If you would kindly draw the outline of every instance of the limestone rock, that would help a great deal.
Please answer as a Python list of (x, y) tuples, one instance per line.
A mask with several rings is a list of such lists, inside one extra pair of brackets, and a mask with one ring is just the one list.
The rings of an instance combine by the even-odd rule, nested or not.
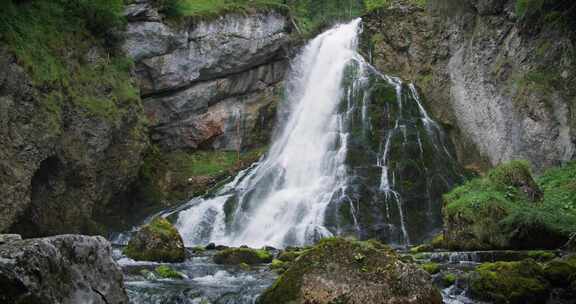
[[(535, 165), (536, 172), (576, 158), (576, 120), (574, 115), (576, 91), (573, 84), (576, 66), (572, 57), (574, 50), (570, 35), (560, 27), (544, 20), (531, 20), (528, 25), (515, 16), (515, 0), (500, 1), (492, 0), (440, 0), (428, 2), (429, 10), (411, 6), (401, 9), (396, 7), (374, 12), (364, 18), (366, 25), (365, 40), (370, 41), (371, 56), (376, 67), (385, 72), (399, 75), (404, 79), (413, 80), (422, 89), (432, 115), (451, 127), (450, 135), (458, 153), (458, 159), (466, 166), (483, 169), (516, 159), (526, 159)], [(559, 13), (546, 11), (542, 15)]]
[(103, 237), (91, 237), (76, 235), (64, 235), (50, 238), (19, 240), (8, 244), (0, 245), (0, 302), (5, 304), (26, 303), (67, 304), (83, 303), (106, 304), (128, 304), (128, 299), (124, 288), (122, 271), (112, 258), (110, 245)]
[(254, 12), (247, 14), (229, 14), (214, 19), (201, 21), (187, 20), (177, 23), (155, 18), (137, 18), (133, 16), (158, 14), (150, 1), (143, 0), (129, 6), (126, 12), (129, 22), (125, 35), (124, 51), (136, 62), (136, 72), (144, 98), (144, 106), (151, 123), (152, 139), (165, 150), (186, 149), (203, 149), (234, 150), (255, 145), (265, 145), (269, 136), (270, 125), (274, 120), (275, 106), (279, 98), (277, 92), (287, 70), (286, 49), (290, 43), (288, 22), (285, 16), (274, 12)]

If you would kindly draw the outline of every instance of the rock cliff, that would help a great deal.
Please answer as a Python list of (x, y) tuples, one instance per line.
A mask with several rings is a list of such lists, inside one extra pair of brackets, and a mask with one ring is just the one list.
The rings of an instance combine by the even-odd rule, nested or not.
[(195, 20), (191, 18), (177, 22), (163, 18), (148, 0), (130, 4), (126, 11), (129, 21), (124, 49), (136, 63), (136, 72), (144, 99), (144, 106), (151, 123), (153, 141), (168, 151), (179, 149), (209, 149), (232, 150), (262, 143), (254, 134), (266, 133), (264, 124), (273, 119), (268, 108), (274, 106), (276, 91), (283, 79), (287, 67), (286, 48), (290, 42), (288, 22), (286, 16), (273, 12), (256, 12), (248, 14), (230, 14), (209, 20)]
[(435, 116), (451, 129), (451, 136), (457, 148), (460, 160), (466, 165), (477, 168), (485, 168), (513, 159), (527, 159), (539, 170), (566, 162), (576, 157), (576, 93), (572, 85), (576, 74), (572, 25), (566, 22), (566, 12), (560, 13), (561, 7), (545, 9), (529, 18), (516, 10), (516, 1), (464, 1), (442, 0), (429, 2), (428, 9), (415, 6), (408, 1), (394, 1), (390, 7), (373, 12), (365, 18), (367, 47), (373, 61), (382, 70), (415, 81), (428, 99), (428, 106)]
[[(12, 53), (0, 43), (0, 100), (0, 184), (0, 231), (13, 230), (28, 236), (50, 235), (64, 233), (94, 233), (100, 231), (93, 219), (95, 214), (106, 207), (114, 196), (125, 191), (137, 175), (142, 159), (141, 155), (147, 143), (142, 108), (137, 102), (123, 102), (117, 116), (107, 117), (97, 115), (71, 101), (72, 97), (61, 95), (48, 86), (37, 85)], [(96, 56), (104, 55), (96, 50)]]

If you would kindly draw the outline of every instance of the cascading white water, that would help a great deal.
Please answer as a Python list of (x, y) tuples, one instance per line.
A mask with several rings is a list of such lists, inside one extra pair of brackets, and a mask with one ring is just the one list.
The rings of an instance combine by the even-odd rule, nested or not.
[[(324, 226), (326, 209), (333, 197), (343, 192), (346, 185), (346, 168), (345, 164), (348, 134), (345, 130), (346, 113), (340, 113), (339, 108), (343, 95), (342, 82), (345, 70), (351, 61), (359, 59), (356, 50), (361, 19), (357, 19), (347, 24), (339, 25), (317, 37), (307, 45), (295, 62), (288, 81), (287, 104), (289, 115), (266, 157), (253, 169), (243, 173), (211, 199), (196, 199), (191, 203), (192, 207), (179, 214), (177, 225), (188, 245), (202, 244), (208, 241), (231, 245), (248, 245), (253, 247), (270, 246), (301, 245), (333, 234)], [(232, 223), (226, 223), (226, 212), (233, 212)], [(236, 189), (234, 196), (225, 193), (232, 188)], [(226, 224), (234, 228), (227, 231)]]

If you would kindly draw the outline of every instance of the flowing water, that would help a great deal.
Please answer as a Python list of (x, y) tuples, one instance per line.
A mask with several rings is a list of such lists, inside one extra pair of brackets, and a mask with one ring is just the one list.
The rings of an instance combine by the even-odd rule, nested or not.
[[(312, 40), (294, 61), (287, 81), (285, 98), (279, 110), (276, 134), (268, 153), (257, 163), (237, 175), (228, 183), (212, 194), (195, 198), (178, 208), (159, 214), (175, 221), (187, 247), (213, 243), (232, 246), (247, 245), (251, 247), (273, 246), (278, 248), (310, 244), (321, 238), (337, 235), (380, 239), (386, 243), (404, 246), (427, 239), (441, 227), (441, 195), (460, 180), (459, 168), (453, 158), (441, 127), (428, 115), (414, 85), (403, 83), (400, 79), (382, 74), (369, 64), (357, 50), (362, 20), (356, 19), (349, 23), (336, 26)], [(118, 258), (127, 276), (126, 284), (132, 303), (253, 303), (258, 295), (277, 277), (263, 266), (247, 272), (235, 267), (214, 265), (210, 255), (198, 256), (172, 267), (188, 275), (183, 281), (160, 280), (146, 277), (140, 272), (144, 269), (152, 270), (156, 264), (134, 262), (118, 254)], [(115, 239), (120, 244), (126, 244), (126, 234)]]
[(177, 226), (188, 246), (201, 245), (211, 242), (234, 246), (247, 245), (252, 247), (302, 245), (312, 243), (321, 238), (336, 235), (352, 235), (362, 238), (378, 238), (391, 244), (408, 245), (412, 241), (420, 241), (440, 226), (440, 195), (452, 186), (459, 177), (457, 168), (451, 156), (441, 128), (427, 114), (413, 85), (406, 85), (399, 79), (384, 75), (375, 70), (357, 51), (358, 38), (361, 30), (361, 20), (357, 19), (349, 23), (336, 26), (312, 40), (295, 60), (287, 81), (286, 96), (280, 112), (277, 134), (267, 155), (256, 165), (240, 174), (230, 183), (211, 196), (193, 199), (174, 215), (177, 219)]

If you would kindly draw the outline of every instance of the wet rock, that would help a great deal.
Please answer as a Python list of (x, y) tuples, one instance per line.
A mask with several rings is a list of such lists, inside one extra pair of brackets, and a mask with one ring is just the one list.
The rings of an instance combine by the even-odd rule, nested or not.
[(112, 259), (110, 245), (103, 237), (91, 237), (76, 235), (65, 235), (48, 238), (22, 240), (0, 245), (0, 302), (8, 304), (23, 303), (67, 304), (80, 303), (109, 304), (128, 304), (128, 299), (124, 290), (123, 277), (120, 268)]
[(151, 223), (141, 228), (130, 241), (124, 251), (127, 256), (135, 260), (166, 262), (175, 263), (184, 261), (186, 257), (186, 252), (182, 238), (179, 233), (169, 221), (163, 218), (157, 218)]
[(367, 303), (443, 303), (439, 292), (432, 284), (430, 275), (415, 265), (402, 262), (394, 251), (388, 247), (377, 242), (360, 242), (341, 239), (324, 239), (316, 246), (304, 252), (298, 259), (293, 262), (285, 273), (259, 298), (259, 303), (265, 304), (272, 303)]
[(265, 250), (261, 249), (253, 249), (246, 247), (240, 248), (231, 248), (225, 249), (219, 252), (215, 255), (213, 259), (216, 264), (220, 264), (239, 265), (243, 263), (250, 265), (268, 263), (272, 262), (273, 257), (271, 253)]
[(0, 245), (2, 245), (10, 243), (17, 241), (22, 240), (22, 238), (20, 235), (16, 234), (0, 234)]

